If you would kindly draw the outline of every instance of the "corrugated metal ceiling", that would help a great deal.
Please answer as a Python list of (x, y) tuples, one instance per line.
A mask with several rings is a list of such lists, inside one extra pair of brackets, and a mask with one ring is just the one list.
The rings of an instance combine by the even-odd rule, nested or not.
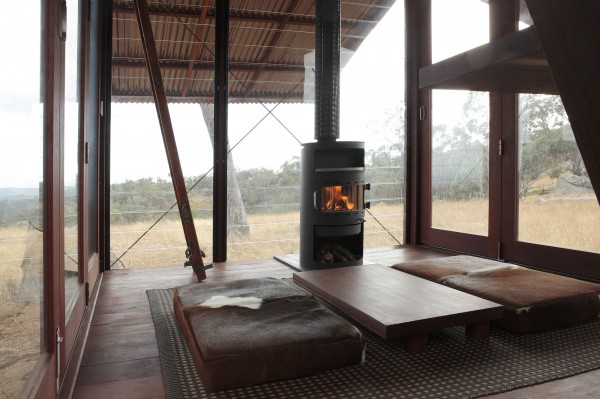
[[(229, 94), (231, 102), (298, 102), (303, 100), (305, 71), (304, 56), (314, 50), (314, 26), (315, 14), (314, 0), (230, 0)], [(169, 102), (213, 102), (215, 0), (149, 0), (150, 14), (166, 92)], [(132, 0), (113, 0), (113, 75), (112, 88), (113, 102), (152, 102), (152, 94)], [(355, 51), (396, 0), (342, 0), (342, 47)]]

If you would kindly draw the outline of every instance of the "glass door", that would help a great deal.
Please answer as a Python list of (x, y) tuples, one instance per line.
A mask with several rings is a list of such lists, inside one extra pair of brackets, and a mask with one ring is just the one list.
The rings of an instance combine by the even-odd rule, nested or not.
[[(40, 75), (44, 73), (41, 42), (43, 21), (42, 1), (38, 0), (24, 0), (5, 5), (0, 17), (0, 51), (3, 55), (0, 65), (0, 119), (2, 123), (2, 132), (0, 136), (0, 340), (2, 347), (0, 354), (0, 396), (8, 398), (18, 397), (23, 393), (30, 390), (29, 386), (46, 363), (52, 366), (50, 360), (52, 349), (46, 338), (51, 327), (45, 321), (48, 314), (46, 310), (45, 282), (46, 278), (44, 244), (45, 233), (44, 218), (44, 137), (43, 133), (44, 105)], [(31, 23), (23, 23), (23, 19), (15, 16), (26, 16)]]
[[(73, 347), (86, 305), (85, 285), (87, 268), (82, 268), (82, 213), (81, 188), (85, 181), (83, 133), (79, 100), (82, 86), (80, 75), (81, 56), (80, 1), (76, 0), (63, 1), (59, 0), (24, 0), (10, 5), (0, 16), (0, 50), (4, 56), (0, 68), (0, 117), (3, 129), (0, 135), (0, 320), (0, 397), (51, 397), (58, 391), (65, 374), (65, 365)], [(21, 16), (27, 16), (33, 23), (23, 24)], [(68, 8), (70, 17), (61, 19)]]
[[(491, 223), (490, 218), (490, 156), (491, 152), (490, 97), (489, 93), (464, 90), (423, 90), (421, 116), (423, 130), (421, 160), (422, 174), (421, 242), (428, 244), (486, 256), (489, 252)], [(489, 4), (475, 0), (460, 0), (449, 2), (442, 0), (431, 0), (431, 11), (429, 17), (431, 22), (430, 45), (428, 57), (431, 62), (441, 61), (471, 48), (488, 42), (490, 37)]]

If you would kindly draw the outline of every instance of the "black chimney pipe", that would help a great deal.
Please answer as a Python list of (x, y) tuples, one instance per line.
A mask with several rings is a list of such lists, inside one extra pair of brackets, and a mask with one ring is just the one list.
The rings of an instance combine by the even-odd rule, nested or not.
[(335, 140), (339, 138), (340, 78), (340, 53), (341, 9), (340, 0), (317, 0), (316, 2), (315, 85), (315, 137), (316, 141), (329, 140)]

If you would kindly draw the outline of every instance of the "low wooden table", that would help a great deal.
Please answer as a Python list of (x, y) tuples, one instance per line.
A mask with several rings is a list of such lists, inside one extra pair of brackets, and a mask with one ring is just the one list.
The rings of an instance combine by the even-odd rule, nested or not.
[(346, 314), (357, 322), (385, 339), (405, 337), (407, 350), (417, 352), (424, 350), (427, 344), (427, 332), (459, 325), (465, 325), (467, 336), (477, 339), (486, 339), (489, 335), (489, 321), (503, 317), (502, 305), (414, 276), (380, 265), (356, 266), (294, 273), (292, 280)]

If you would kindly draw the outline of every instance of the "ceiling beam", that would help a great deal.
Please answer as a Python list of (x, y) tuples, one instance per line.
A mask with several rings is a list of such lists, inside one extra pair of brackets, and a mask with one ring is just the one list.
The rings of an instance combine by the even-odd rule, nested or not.
[[(314, 15), (287, 15), (283, 13), (276, 13), (233, 9), (230, 12), (230, 21), (235, 21), (261, 23), (268, 23), (279, 24), (282, 20), (287, 19), (287, 24), (297, 26), (305, 26), (314, 28), (315, 20)], [(172, 11), (164, 7), (151, 6), (150, 9), (150, 16), (172, 17), (175, 15), (180, 18), (190, 18), (195, 19), (199, 17), (198, 7), (187, 7), (183, 6), (177, 7), (172, 7)], [(372, 18), (358, 20), (342, 19), (341, 24), (343, 29), (353, 29), (362, 24), (368, 23), (377, 24), (380, 20)], [(113, 14), (135, 14), (135, 11), (130, 7), (130, 3), (114, 3), (113, 10)], [(215, 12), (214, 8), (210, 8), (207, 12), (206, 18), (209, 23), (214, 23), (215, 16)]]
[[(303, 103), (303, 92), (286, 94), (286, 97), (282, 100), (281, 93), (257, 93), (247, 97), (243, 97), (241, 93), (230, 93), (229, 97), (230, 103), (246, 103), (257, 104), (259, 99), (263, 103)], [(208, 92), (200, 93), (192, 92), (188, 92), (186, 97), (182, 97), (180, 93), (175, 93), (167, 91), (166, 95), (169, 103), (212, 103), (214, 100), (214, 92)], [(111, 95), (111, 101), (118, 103), (150, 103), (154, 101), (151, 93), (136, 91), (137, 92), (127, 91), (113, 91)]]
[[(260, 69), (264, 71), (274, 72), (295, 73), (304, 73), (304, 65), (274, 64), (270, 64), (266, 65), (257, 63), (229, 62), (229, 70), (236, 72), (253, 72)], [(214, 71), (214, 61), (192, 61), (185, 59), (178, 60), (163, 60), (159, 61), (160, 68), (166, 70), (187, 70), (191, 62), (193, 71)], [(125, 57), (113, 57), (112, 62), (112, 68), (139, 69), (145, 69), (146, 65), (144, 59), (132, 59)]]
[(600, 80), (598, 75), (600, 70), (600, 23), (600, 0), (527, 0), (528, 8), (536, 28), (550, 68), (567, 114), (578, 146), (597, 198), (600, 199), (600, 134), (599, 130), (600, 122)]

